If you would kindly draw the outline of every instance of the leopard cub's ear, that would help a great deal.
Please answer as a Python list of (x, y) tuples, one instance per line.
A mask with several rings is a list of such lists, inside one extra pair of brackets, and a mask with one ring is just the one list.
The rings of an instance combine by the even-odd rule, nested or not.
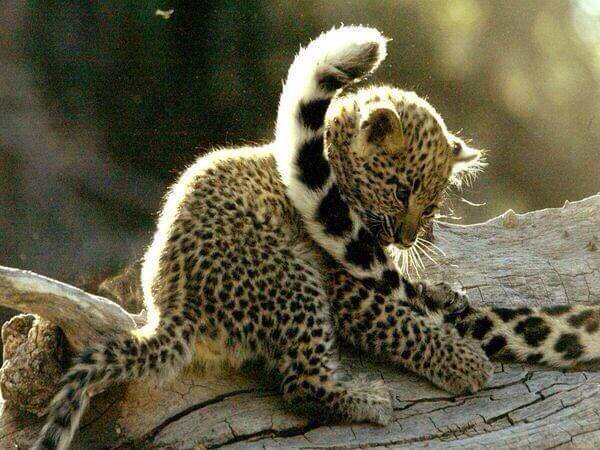
[(391, 151), (394, 149), (394, 143), (402, 140), (402, 128), (400, 120), (397, 113), (393, 110), (388, 108), (379, 108), (374, 110), (369, 114), (368, 118), (361, 123), (361, 131), (364, 135), (365, 141), (371, 144), (380, 145)]

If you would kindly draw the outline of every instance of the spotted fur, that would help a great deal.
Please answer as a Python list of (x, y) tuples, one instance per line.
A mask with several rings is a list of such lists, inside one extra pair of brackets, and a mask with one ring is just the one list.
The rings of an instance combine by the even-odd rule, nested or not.
[(600, 362), (600, 310), (599, 306), (574, 305), (556, 305), (558, 306), (537, 308), (469, 307), (457, 315), (443, 313), (444, 322), (454, 325), (462, 336), (480, 341), (487, 355), (491, 357), (502, 357), (530, 363), (537, 363), (557, 367), (567, 368), (582, 365), (597, 367)]
[(392, 417), (391, 398), (382, 383), (339, 378), (336, 338), (340, 338), (365, 351), (412, 370), (452, 393), (475, 392), (485, 384), (493, 370), (487, 355), (512, 352), (516, 358), (565, 366), (598, 356), (598, 311), (573, 307), (552, 310), (478, 309), (469, 306), (464, 296), (443, 283), (411, 282), (400, 275), (388, 253), (387, 244), (410, 245), (421, 228), (427, 223), (453, 177), (478, 160), (478, 153), (449, 133), (433, 107), (412, 93), (381, 86), (341, 95), (342, 89), (374, 71), (385, 56), (386, 39), (376, 30), (362, 27), (342, 27), (323, 34), (299, 53), (290, 69), (279, 107), (275, 142), (266, 146), (215, 151), (195, 161), (168, 192), (153, 242), (146, 254), (142, 272), (144, 298), (149, 315), (149, 325), (124, 336), (111, 336), (82, 353), (65, 376), (63, 387), (52, 402), (47, 422), (34, 448), (68, 448), (91, 393), (112, 384), (152, 376), (165, 382), (195, 358), (204, 365), (237, 364), (260, 356), (281, 374), (283, 398), (296, 405), (317, 406), (325, 419), (386, 424)]

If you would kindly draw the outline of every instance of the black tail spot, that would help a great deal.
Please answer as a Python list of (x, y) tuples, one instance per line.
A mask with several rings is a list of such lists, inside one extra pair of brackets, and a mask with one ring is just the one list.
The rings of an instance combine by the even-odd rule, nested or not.
[(321, 77), (318, 82), (319, 85), (324, 91), (332, 93), (341, 88), (345, 86), (350, 81), (347, 77), (341, 76), (338, 74), (328, 73)]
[(542, 318), (533, 316), (535, 317), (530, 317), (518, 322), (514, 329), (516, 333), (523, 335), (526, 343), (531, 346), (538, 347), (548, 336), (551, 330), (550, 328)]
[(526, 357), (526, 362), (531, 364), (535, 364), (540, 363), (543, 357), (543, 354), (541, 353), (533, 353), (535, 354), (531, 354)]
[(568, 319), (569, 324), (570, 324), (576, 328), (578, 328), (582, 326), (594, 313), (594, 311), (590, 309), (591, 310), (585, 310), (577, 314), (572, 315)]
[(316, 219), (324, 226), (327, 233), (336, 236), (342, 236), (352, 231), (352, 222), (348, 205), (342, 198), (337, 184), (333, 184), (319, 205), (316, 215)]
[(571, 306), (567, 305), (553, 305), (555, 306), (544, 307), (543, 306), (542, 311), (550, 315), (555, 316), (559, 316), (571, 311)]
[(491, 310), (505, 322), (508, 322), (512, 320), (517, 317), (524, 315), (528, 315), (532, 313), (532, 310), (529, 308), (523, 307), (525, 308), (513, 308), (495, 307)]
[(330, 175), (331, 169), (324, 156), (323, 140), (322, 136), (310, 138), (304, 142), (299, 150), (296, 162), (300, 171), (299, 178), (308, 188), (315, 190), (323, 187)]
[(600, 327), (600, 322), (593, 320), (594, 321), (590, 321), (586, 324), (585, 329), (587, 332), (591, 334), (596, 332)]
[(504, 336), (496, 335), (486, 344), (483, 347), (483, 349), (488, 356), (492, 356), (496, 354), (500, 351), (507, 345), (507, 341)]
[(326, 99), (320, 99), (314, 100), (301, 104), (299, 113), (301, 122), (308, 128), (314, 131), (316, 131), (323, 126), (326, 112), (329, 106), (331, 100), (328, 98)]
[(492, 329), (493, 323), (487, 316), (479, 318), (475, 321), (472, 333), (472, 335), (475, 339), (482, 340), (486, 334)]
[(580, 343), (577, 335), (572, 333), (565, 333), (560, 336), (555, 345), (554, 348), (556, 351), (563, 354), (564, 359), (576, 359), (583, 354), (583, 348)]
[(361, 239), (359, 234), (359, 238), (350, 242), (346, 246), (346, 253), (345, 257), (347, 261), (366, 270), (367, 270), (374, 264), (375, 260), (374, 248), (372, 240), (369, 239), (365, 240)]

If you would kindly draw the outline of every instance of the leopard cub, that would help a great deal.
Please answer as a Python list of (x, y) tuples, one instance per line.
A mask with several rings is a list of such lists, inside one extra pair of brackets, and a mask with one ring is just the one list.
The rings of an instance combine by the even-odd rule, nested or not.
[(410, 248), (429, 223), (452, 182), (481, 167), (481, 153), (450, 133), (433, 107), (415, 94), (386, 86), (364, 88), (349, 94), (345, 88), (373, 72), (386, 56), (386, 40), (376, 29), (350, 26), (328, 31), (299, 51), (288, 73), (278, 110), (275, 142), (263, 146), (213, 151), (195, 161), (168, 191), (152, 244), (145, 255), (141, 279), (149, 324), (124, 335), (109, 336), (81, 353), (64, 377), (63, 386), (50, 405), (48, 419), (34, 448), (68, 448), (92, 393), (101, 387), (151, 376), (166, 380), (196, 359), (208, 365), (227, 363), (239, 365), (247, 359), (264, 358), (281, 376), (281, 393), (291, 404), (317, 407), (324, 419), (387, 424), (393, 416), (391, 397), (383, 383), (341, 378), (336, 340), (344, 340), (358, 349), (419, 373), (440, 387), (457, 394), (475, 392), (483, 387), (493, 372), (488, 356), (510, 353), (520, 359), (566, 366), (598, 358), (599, 309), (570, 307), (561, 310), (476, 308), (468, 304), (465, 295), (446, 284), (410, 281), (402, 276), (390, 253), (394, 247)]

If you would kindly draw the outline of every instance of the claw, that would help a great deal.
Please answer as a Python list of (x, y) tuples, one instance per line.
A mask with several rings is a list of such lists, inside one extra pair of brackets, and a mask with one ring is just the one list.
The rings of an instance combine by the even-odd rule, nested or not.
[(422, 296), (427, 298), (428, 301), (433, 303), (433, 306), (429, 305), (434, 309), (441, 309), (450, 317), (459, 315), (467, 309), (469, 305), (468, 296), (461, 290), (456, 289), (446, 282), (442, 282), (432, 285), (425, 282), (422, 286), (423, 292)]

